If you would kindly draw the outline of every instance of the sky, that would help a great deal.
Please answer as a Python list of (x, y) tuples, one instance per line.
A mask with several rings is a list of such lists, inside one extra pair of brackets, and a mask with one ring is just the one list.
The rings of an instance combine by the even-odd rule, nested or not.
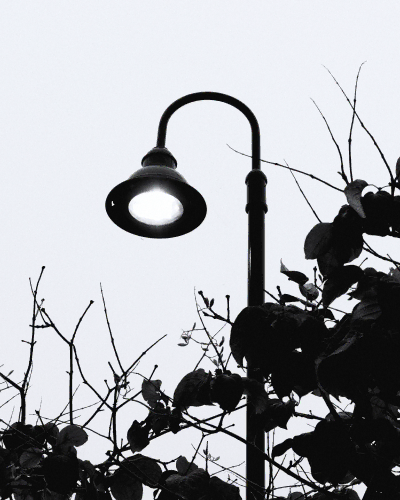
[[(256, 114), (261, 130), (261, 158), (312, 173), (343, 189), (337, 151), (311, 97), (322, 110), (346, 158), (351, 109), (324, 66), (328, 68), (351, 96), (359, 66), (365, 61), (360, 77), (357, 106), (361, 116), (393, 167), (400, 155), (399, 136), (400, 124), (399, 3), (391, 0), (384, 2), (236, 0), (168, 1), (37, 1), (0, 2), (0, 151), (1, 163), (0, 204), (1, 249), (0, 278), (1, 370), (20, 380), (27, 362), (29, 340), (32, 305), (29, 277), (36, 281), (42, 266), (46, 266), (39, 293), (50, 316), (68, 338), (90, 300), (95, 301), (78, 332), (76, 343), (84, 371), (99, 390), (105, 390), (104, 379), (112, 380), (108, 360), (115, 366), (99, 289), (102, 283), (112, 330), (124, 365), (128, 365), (161, 336), (167, 335), (142, 361), (137, 371), (148, 377), (157, 363), (155, 378), (162, 379), (164, 390), (171, 396), (179, 380), (195, 366), (202, 352), (198, 346), (178, 347), (181, 333), (197, 321), (195, 290), (215, 299), (215, 309), (222, 314), (226, 311), (225, 294), (230, 294), (232, 319), (247, 305), (247, 227), (245, 178), (251, 167), (251, 160), (232, 151), (228, 146), (246, 154), (251, 153), (250, 127), (242, 113), (220, 102), (195, 102), (177, 111), (169, 122), (166, 145), (178, 161), (178, 171), (204, 196), (208, 209), (206, 220), (194, 231), (177, 239), (155, 240), (133, 236), (114, 225), (105, 213), (105, 200), (110, 190), (140, 168), (141, 158), (155, 145), (158, 122), (164, 110), (176, 99), (192, 92), (211, 91), (226, 93), (244, 102)], [(296, 287), (279, 273), (280, 263), (311, 276), (315, 261), (304, 261), (303, 241), (317, 221), (287, 169), (262, 163), (267, 176), (266, 255), (266, 289), (274, 294), (279, 284), (286, 293), (296, 293)], [(35, 409), (50, 418), (61, 412), (68, 399), (68, 348), (48, 329), (38, 331), (29, 410), (33, 424)], [(386, 184), (385, 167), (370, 139), (357, 125), (353, 137), (354, 176), (381, 187)], [(321, 220), (330, 222), (345, 201), (344, 195), (304, 176), (296, 177)], [(182, 454), (190, 458), (199, 436), (189, 433), (155, 440), (143, 453), (166, 461)], [(227, 466), (244, 461), (243, 445), (209, 439), (209, 452)], [(93, 434), (78, 456), (99, 463), (109, 446)], [(121, 439), (134, 419), (141, 420), (148, 412), (139, 405), (133, 405), (120, 419)], [(4, 421), (16, 421), (18, 403), (10, 403), (1, 410)], [(95, 400), (82, 386), (76, 396), (82, 406)], [(393, 241), (383, 250), (395, 259), (397, 248)], [(130, 386), (140, 389), (142, 377), (134, 375)], [(377, 237), (369, 237), (376, 250), (383, 248)], [(223, 325), (212, 321), (207, 324), (213, 333)], [(106, 432), (106, 420), (99, 419), (98, 428)], [(238, 419), (237, 431), (243, 433), (243, 420)], [(152, 498), (152, 490), (146, 489), (144, 500)], [(213, 370), (213, 364), (204, 362), (205, 370)], [(376, 264), (381, 270), (389, 270), (387, 264)], [(311, 406), (320, 402), (312, 396)]]

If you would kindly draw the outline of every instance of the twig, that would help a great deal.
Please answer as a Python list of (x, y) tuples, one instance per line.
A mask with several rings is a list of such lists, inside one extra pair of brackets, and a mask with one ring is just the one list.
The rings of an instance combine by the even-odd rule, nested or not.
[[(338, 191), (343, 192), (345, 191), (319, 178), (314, 175), (294, 168), (290, 167), (293, 171), (307, 176), (324, 184)], [(260, 161), (269, 164), (281, 167), (287, 169), (290, 168), (282, 164), (261, 159)], [(246, 154), (236, 150), (233, 148), (228, 144), (227, 145), (228, 147), (235, 152), (241, 155), (251, 158), (251, 155)]]
[[(289, 469), (283, 466), (270, 457), (267, 453), (265, 453), (258, 448), (252, 443), (247, 441), (240, 436), (222, 427), (219, 431), (230, 436), (248, 446), (252, 447), (260, 453), (264, 458), (266, 460), (276, 467), (284, 472), (288, 475), (306, 485), (322, 493), (331, 498), (338, 498), (338, 495), (330, 492), (326, 489), (318, 486), (318, 485), (307, 480), (296, 474)], [(194, 417), (191, 417), (199, 423), (205, 423)], [(194, 428), (199, 428), (199, 430), (204, 430), (198, 425), (194, 424)], [(207, 425), (216, 428), (214, 425), (207, 423)]]
[(371, 247), (364, 239), (364, 245), (366, 245), (362, 248), (369, 253), (381, 259), (392, 263), (396, 265), (400, 266), (400, 262), (394, 260), (390, 258), (384, 257), (386, 256), (381, 255), (371, 248)]
[(348, 142), (349, 162), (349, 169), (351, 182), (353, 182), (352, 160), (351, 153), (352, 134), (354, 123), (355, 116), (356, 102), (358, 83), (358, 81), (360, 73), (362, 67), (365, 63), (367, 61), (364, 61), (360, 66), (357, 74), (354, 93), (353, 106), (353, 110), (351, 123)]
[(391, 179), (390, 183), (392, 191), (393, 196), (395, 185), (395, 180), (393, 176), (392, 172), (382, 151), (381, 150), (372, 134), (368, 130), (365, 126), (355, 109), (355, 108), (342, 88), (336, 79), (328, 68), (324, 66), (325, 70), (326, 69), (342, 92), (350, 106), (352, 107), (353, 111), (359, 122), (361, 126), (372, 140), (380, 155), (387, 169)]
[(103, 302), (104, 310), (107, 324), (110, 336), (113, 349), (114, 352), (119, 366), (122, 373), (124, 372), (116, 347), (114, 338), (112, 332), (111, 327), (109, 322), (107, 310), (105, 300), (101, 283), (100, 284), (101, 294)]
[(21, 407), (20, 412), (21, 422), (25, 425), (26, 415), (26, 396), (29, 385), (29, 380), (33, 365), (33, 351), (35, 343), (35, 324), (38, 312), (37, 309), (37, 293), (38, 289), (45, 267), (46, 266), (42, 266), (41, 271), (34, 290), (33, 289), (31, 280), (29, 279), (31, 290), (34, 298), (33, 303), (32, 321), (31, 330), (31, 334), (29, 358), (28, 364), (21, 387)]
[[(203, 318), (200, 313), (201, 309), (199, 306), (196, 296), (195, 291), (194, 289), (195, 300), (197, 312), (201, 322), (204, 330), (209, 340), (209, 344), (211, 344), (215, 351), (221, 366), (222, 366), (223, 371), (225, 372), (226, 368), (223, 363), (223, 359), (214, 342), (214, 340), (211, 336), (207, 329), (203, 320)], [(205, 299), (202, 291), (197, 292), (203, 299), (204, 300)], [(200, 361), (196, 364), (196, 369), (200, 362)], [(202, 357), (202, 359), (205, 355), (205, 352)], [(206, 305), (208, 304), (205, 301)]]
[(126, 374), (127, 377), (129, 373), (133, 369), (136, 364), (139, 363), (140, 359), (147, 354), (147, 352), (151, 349), (164, 338), (168, 335), (166, 334), (165, 334), (162, 336), (157, 340), (149, 347), (144, 351), (141, 354), (130, 366), (125, 372)]
[(340, 175), (347, 185), (348, 184), (348, 180), (346, 175), (344, 171), (343, 159), (341, 151), (339, 146), (333, 135), (329, 125), (325, 117), (320, 109), (314, 100), (311, 98), (312, 101), (318, 110), (322, 117), (327, 127), (331, 137), (337, 149), (340, 159), (341, 167), (340, 165), (341, 170)]
[(279, 304), (280, 304), (279, 298), (278, 300), (273, 294), (268, 291), (264, 289), (265, 294), (266, 293), (272, 298)]
[(311, 204), (299, 184), (294, 174), (286, 162), (285, 160), (285, 162), (290, 170), (290, 172), (294, 179), (299, 189), (305, 200), (309, 206), (315, 216), (320, 223), (322, 222), (321, 220), (313, 208)]
[(91, 306), (95, 301), (91, 300), (79, 320), (76, 326), (70, 342), (69, 343), (69, 360), (70, 364), (69, 377), (69, 404), (70, 412), (69, 410), (70, 420), (70, 424), (73, 424), (73, 395), (74, 397), (73, 390), (73, 357), (74, 343), (77, 332), (82, 321)]

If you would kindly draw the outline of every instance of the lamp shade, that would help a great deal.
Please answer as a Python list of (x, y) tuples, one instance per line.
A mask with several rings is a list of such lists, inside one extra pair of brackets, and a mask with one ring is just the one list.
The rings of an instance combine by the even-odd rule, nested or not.
[(136, 235), (151, 238), (169, 238), (185, 234), (197, 228), (205, 218), (207, 210), (206, 204), (201, 194), (194, 188), (187, 183), (183, 176), (176, 171), (176, 160), (166, 148), (154, 148), (142, 160), (142, 168), (137, 171), (127, 180), (116, 186), (109, 194), (106, 200), (106, 211), (113, 222), (126, 231)]

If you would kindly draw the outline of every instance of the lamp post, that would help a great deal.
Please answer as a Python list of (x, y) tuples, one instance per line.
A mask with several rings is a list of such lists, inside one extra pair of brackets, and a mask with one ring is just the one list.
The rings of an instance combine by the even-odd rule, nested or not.
[[(264, 303), (265, 230), (266, 196), (266, 175), (261, 171), (260, 154), (260, 135), (259, 126), (255, 116), (249, 108), (240, 101), (228, 95), (214, 92), (200, 92), (187, 95), (177, 100), (166, 109), (160, 120), (156, 147), (146, 154), (142, 161), (142, 168), (137, 171), (127, 180), (116, 186), (109, 194), (106, 201), (106, 209), (109, 216), (116, 225), (130, 233), (151, 238), (168, 238), (183, 235), (197, 228), (205, 218), (207, 210), (206, 204), (200, 193), (186, 182), (182, 175), (176, 171), (177, 163), (175, 159), (165, 146), (167, 124), (173, 113), (186, 104), (201, 100), (212, 100), (224, 102), (236, 108), (245, 115), (251, 125), (252, 151), (252, 168), (246, 177), (247, 191), (247, 203), (245, 209), (248, 214), (248, 306), (258, 306)], [(265, 444), (263, 431), (256, 433), (254, 417), (256, 412), (249, 396), (246, 416), (247, 438), (249, 443), (246, 447), (246, 458), (247, 500), (264, 498), (263, 492), (265, 481), (265, 461), (258, 449), (264, 452)], [(263, 378), (259, 371), (248, 363), (247, 370), (248, 377), (263, 383)]]

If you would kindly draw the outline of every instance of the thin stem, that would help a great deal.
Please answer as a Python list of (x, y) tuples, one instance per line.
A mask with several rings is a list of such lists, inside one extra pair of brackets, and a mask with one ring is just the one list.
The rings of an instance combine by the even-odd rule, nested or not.
[(388, 171), (390, 178), (390, 183), (392, 190), (392, 194), (393, 196), (395, 185), (395, 181), (392, 172), (384, 155), (377, 143), (375, 139), (365, 126), (355, 109), (354, 105), (353, 105), (344, 91), (338, 82), (329, 69), (324, 66), (325, 70), (326, 69), (342, 92), (350, 106), (352, 107), (353, 111), (359, 122), (361, 126), (372, 140), (380, 155)]
[(318, 110), (322, 117), (327, 127), (331, 137), (337, 149), (340, 159), (341, 167), (340, 165), (341, 170), (340, 175), (347, 185), (348, 184), (348, 180), (346, 175), (344, 171), (343, 159), (341, 151), (339, 146), (333, 135), (329, 125), (325, 117), (320, 109), (314, 100), (311, 98), (312, 101)]
[(108, 316), (105, 300), (101, 283), (100, 284), (101, 294), (103, 302), (104, 310), (105, 315), (108, 328), (112, 345), (114, 353), (116, 357), (119, 366), (122, 373), (124, 372), (116, 347), (114, 338), (112, 332)]
[(349, 164), (349, 169), (351, 182), (353, 182), (352, 160), (351, 151), (352, 138), (352, 134), (354, 123), (355, 116), (356, 102), (358, 83), (358, 81), (361, 69), (363, 65), (364, 65), (366, 61), (364, 61), (360, 66), (357, 74), (354, 93), (353, 104), (353, 110), (351, 123), (348, 142)]
[(88, 311), (91, 306), (95, 301), (91, 300), (79, 320), (76, 326), (70, 342), (69, 343), (69, 361), (70, 365), (69, 372), (69, 408), (70, 424), (73, 424), (73, 399), (74, 395), (73, 390), (73, 365), (74, 343), (78, 329), (84, 317)]
[(294, 174), (288, 165), (287, 166), (289, 167), (291, 175), (292, 175), (299, 189), (305, 200), (309, 206), (315, 216), (320, 223), (322, 222), (321, 220), (313, 208), (311, 204), (300, 186)]
[[(338, 191), (343, 192), (345, 191), (313, 175), (303, 171), (291, 167), (289, 168), (295, 172), (305, 175), (326, 185)], [(282, 164), (261, 159), (260, 161), (268, 164), (278, 166), (282, 168), (289, 169), (286, 165), (282, 165)], [(228, 147), (235, 152), (239, 154), (247, 157), (251, 157), (251, 156), (236, 150), (233, 148), (228, 144), (227, 145)]]

